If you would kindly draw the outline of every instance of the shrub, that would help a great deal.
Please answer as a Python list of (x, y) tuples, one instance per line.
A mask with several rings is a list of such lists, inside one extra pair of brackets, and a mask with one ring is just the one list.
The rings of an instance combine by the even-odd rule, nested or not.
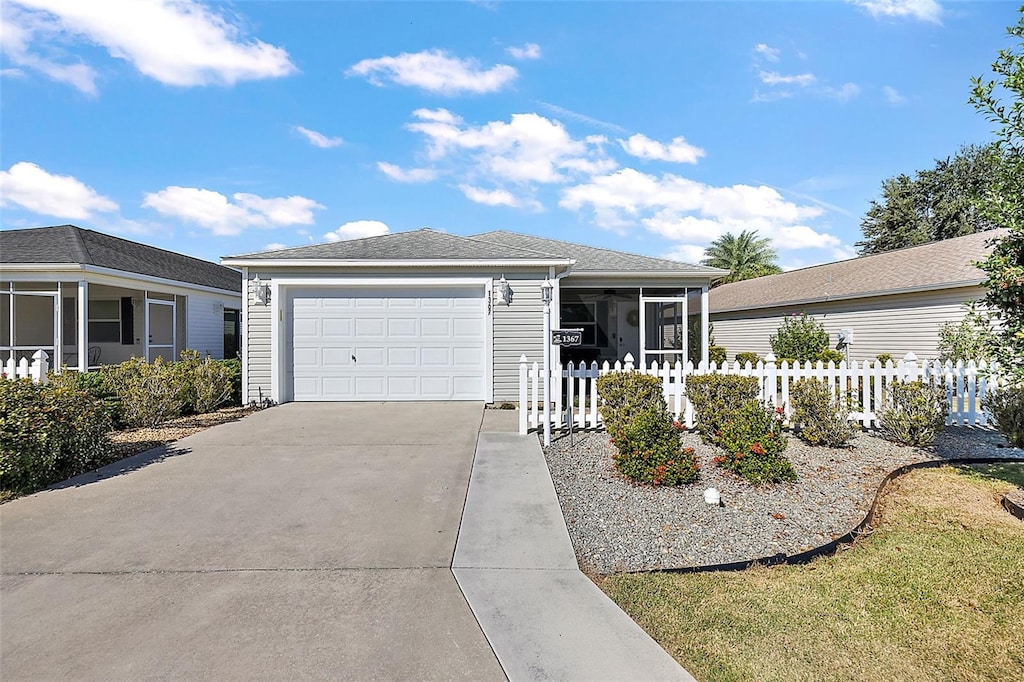
[(832, 362), (836, 365), (846, 360), (845, 354), (841, 351), (833, 349), (824, 349), (815, 360), (820, 361), (826, 365), (830, 362)]
[(787, 442), (782, 430), (782, 418), (781, 409), (769, 409), (756, 400), (749, 400), (731, 412), (723, 425), (719, 443), (725, 454), (714, 458), (716, 463), (738, 474), (754, 485), (796, 480), (797, 475), (791, 464), (783, 455)]
[(727, 351), (724, 346), (712, 345), (709, 348), (709, 362), (713, 362), (720, 366), (726, 361), (727, 355)]
[(849, 421), (848, 397), (844, 400), (832, 395), (832, 391), (824, 382), (814, 379), (801, 379), (794, 384), (790, 393), (790, 399), (794, 409), (793, 422), (799, 425), (796, 435), (811, 445), (823, 445), (829, 447), (844, 447), (856, 431), (855, 425)]
[(987, 360), (988, 356), (987, 350), (992, 345), (993, 331), (987, 318), (976, 310), (975, 303), (972, 301), (964, 305), (968, 311), (960, 321), (943, 323), (939, 328), (937, 348), (939, 352), (938, 359), (943, 362), (952, 361)]
[(699, 477), (699, 468), (693, 448), (682, 448), (678, 432), (673, 426), (662, 399), (661, 406), (650, 406), (632, 415), (612, 441), (618, 452), (612, 457), (616, 468), (628, 478), (636, 482), (657, 485), (675, 486), (694, 482)]
[(998, 429), (1007, 439), (1010, 444), (1019, 448), (1024, 448), (1024, 385), (1013, 387), (1008, 387), (996, 392), (991, 392), (986, 395), (982, 402), (983, 407), (992, 415)]
[(133, 358), (121, 364), (107, 368), (108, 385), (112, 386), (120, 399), (122, 417), (125, 423), (131, 426), (152, 427), (181, 414), (185, 398), (191, 389), (182, 385), (179, 369), (175, 370), (158, 357), (152, 364), (141, 358)]
[(212, 411), (232, 398), (234, 388), (230, 369), (218, 361), (208, 358), (191, 367), (190, 383), (191, 389), (192, 407), (195, 413), (202, 414)]
[(17, 492), (29, 492), (88, 470), (105, 452), (109, 444), (108, 434), (112, 428), (108, 410), (101, 401), (74, 387), (69, 380), (52, 384), (35, 384), (30, 380), (0, 380), (0, 487)]
[(111, 420), (114, 429), (122, 428), (123, 424), (121, 413), (121, 402), (113, 388), (109, 385), (107, 377), (103, 370), (84, 372), (66, 370), (58, 374), (51, 371), (48, 378), (49, 384), (61, 386), (68, 390), (81, 391), (102, 402)]
[(708, 444), (717, 444), (718, 435), (728, 415), (746, 402), (756, 398), (760, 391), (758, 379), (751, 377), (712, 374), (687, 377), (686, 394), (693, 406), (698, 429), (702, 440)]
[(876, 356), (876, 362), (883, 364), (894, 361), (894, 359), (892, 355), (888, 353), (883, 353)]
[(823, 325), (805, 313), (798, 316), (787, 316), (775, 334), (770, 336), (770, 344), (775, 355), (780, 358), (794, 358), (803, 362), (808, 360), (816, 361), (821, 357), (821, 353), (829, 347), (829, 336)]
[(602, 401), (599, 409), (606, 429), (613, 438), (617, 438), (634, 416), (651, 409), (660, 409), (667, 413), (661, 380), (656, 377), (634, 372), (612, 372), (597, 378), (597, 388)]
[(916, 382), (891, 382), (886, 390), (884, 405), (878, 415), (880, 432), (884, 438), (902, 444), (916, 446), (923, 446), (933, 444), (944, 427), (948, 411), (947, 397), (943, 388)]
[(735, 357), (736, 361), (744, 365), (749, 362), (752, 366), (756, 366), (756, 364), (762, 360), (757, 353), (751, 352), (740, 352), (742, 353), (737, 353)]
[[(241, 391), (242, 381), (242, 375), (241, 360), (236, 358), (217, 361), (226, 369), (230, 377), (231, 385), (231, 394), (227, 404), (231, 406), (240, 406), (242, 403), (242, 395)], [(511, 408), (504, 408), (504, 405), (501, 409), (514, 409), (514, 406)]]

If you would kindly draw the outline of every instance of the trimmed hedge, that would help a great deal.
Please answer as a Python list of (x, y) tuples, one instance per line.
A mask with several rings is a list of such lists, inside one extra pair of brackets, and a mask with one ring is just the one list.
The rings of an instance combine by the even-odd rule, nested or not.
[(686, 381), (686, 394), (693, 405), (696, 423), (701, 439), (707, 444), (717, 445), (720, 433), (729, 413), (750, 400), (756, 399), (760, 391), (759, 380), (753, 377), (711, 374), (690, 376)]
[(78, 388), (73, 377), (46, 384), (37, 384), (28, 379), (16, 380), (0, 380), (0, 488), (19, 493), (30, 492), (89, 470), (109, 447), (109, 432), (113, 429), (110, 411), (103, 401)]
[(601, 412), (606, 428), (618, 452), (612, 457), (616, 468), (631, 481), (645, 484), (674, 486), (694, 482), (699, 476), (699, 468), (693, 448), (682, 448), (679, 434), (668, 412), (660, 380), (654, 377), (633, 372), (614, 372), (599, 377), (597, 381), (598, 392), (602, 399)]
[(756, 485), (792, 481), (796, 479), (797, 475), (791, 464), (783, 455), (788, 443), (782, 431), (783, 416), (780, 409), (769, 409), (756, 400), (749, 400), (729, 413), (722, 427), (719, 443), (725, 454), (715, 457), (715, 463), (738, 474), (750, 483)]

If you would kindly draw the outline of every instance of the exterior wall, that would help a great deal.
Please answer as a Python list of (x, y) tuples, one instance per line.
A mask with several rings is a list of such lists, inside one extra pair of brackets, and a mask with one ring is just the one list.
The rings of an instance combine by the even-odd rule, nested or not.
[(192, 295), (187, 298), (186, 308), (187, 312), (186, 345), (190, 349), (198, 351), (202, 356), (209, 356), (215, 359), (223, 359), (224, 341), (224, 309), (233, 307), (218, 297), (202, 295)]
[[(540, 361), (543, 353), (543, 326), (540, 287), (547, 273), (535, 270), (520, 272), (487, 272), (463, 269), (423, 269), (416, 271), (409, 269), (346, 271), (328, 268), (298, 268), (283, 270), (259, 269), (250, 267), (248, 271), (247, 323), (242, 333), (246, 335), (247, 395), (249, 400), (258, 399), (260, 387), (265, 398), (271, 396), (271, 306), (253, 303), (252, 279), (258, 274), (262, 283), (268, 284), (275, 280), (284, 283), (288, 277), (307, 279), (319, 276), (336, 280), (346, 277), (385, 277), (390, 275), (397, 278), (442, 277), (491, 278), (493, 282), (491, 308), (493, 339), (493, 395), (495, 401), (518, 401), (518, 367), (520, 355), (526, 354), (529, 359)], [(508, 306), (501, 302), (499, 280), (504, 275), (514, 293), (512, 305)]]
[(509, 307), (497, 302), (501, 300), (498, 284), (494, 284), (493, 326), (494, 398), (495, 402), (519, 400), (519, 359), (524, 353), (530, 361), (541, 362), (543, 357), (543, 303), (541, 297), (541, 285), (545, 277), (526, 274), (519, 277), (512, 274), (505, 275), (514, 293), (513, 300)]
[(269, 306), (253, 302), (252, 285), (250, 281), (245, 288), (250, 292), (246, 300), (247, 310), (247, 317), (243, 332), (247, 337), (247, 343), (244, 348), (243, 359), (248, 384), (245, 390), (248, 401), (259, 400), (261, 388), (263, 397), (267, 398), (271, 397), (271, 310)]
[(755, 352), (764, 357), (770, 350), (769, 337), (774, 334), (786, 316), (805, 312), (823, 323), (830, 336), (830, 347), (835, 347), (838, 330), (853, 329), (853, 342), (849, 348), (851, 360), (873, 360), (878, 354), (889, 353), (897, 360), (908, 352), (913, 352), (921, 359), (937, 358), (938, 329), (943, 323), (960, 321), (966, 314), (962, 303), (983, 297), (984, 289), (980, 287), (962, 287), (954, 289), (854, 299), (789, 307), (711, 314), (715, 344), (726, 347), (729, 360), (733, 360), (737, 352)]

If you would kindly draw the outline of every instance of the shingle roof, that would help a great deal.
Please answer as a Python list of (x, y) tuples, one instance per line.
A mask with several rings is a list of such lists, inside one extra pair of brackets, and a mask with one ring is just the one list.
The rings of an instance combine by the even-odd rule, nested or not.
[(724, 285), (711, 290), (709, 300), (711, 313), (792, 305), (911, 291), (981, 284), (985, 274), (971, 263), (984, 258), (990, 251), (987, 242), (997, 236), (1005, 234), (1006, 230), (995, 230), (847, 260), (819, 265), (783, 273)]
[(227, 259), (266, 260), (380, 260), (384, 261), (425, 260), (564, 260), (564, 257), (535, 251), (516, 245), (500, 244), (473, 238), (467, 238), (423, 228), (415, 231), (394, 233), (364, 238), (227, 257)]
[(476, 235), (472, 238), (500, 244), (516, 245), (521, 247), (575, 259), (574, 272), (620, 272), (627, 273), (650, 272), (669, 272), (674, 273), (685, 272), (704, 273), (714, 276), (722, 273), (723, 271), (705, 266), (687, 264), (671, 260), (650, 257), (624, 252), (506, 231), (494, 231)]
[(237, 271), (214, 263), (71, 225), (0, 231), (0, 263), (50, 264), (63, 263), (77, 263), (147, 275), (235, 292), (241, 292), (241, 274)]

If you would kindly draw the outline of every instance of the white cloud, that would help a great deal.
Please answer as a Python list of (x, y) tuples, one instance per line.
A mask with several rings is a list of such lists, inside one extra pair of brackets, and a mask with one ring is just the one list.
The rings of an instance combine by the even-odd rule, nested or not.
[(438, 172), (430, 168), (411, 168), (405, 169), (393, 164), (378, 161), (377, 166), (385, 175), (398, 182), (409, 183), (421, 183), (433, 181), (438, 177)]
[(274, 251), (281, 250), (287, 248), (286, 244), (275, 242), (266, 245), (262, 251)]
[(612, 174), (591, 178), (588, 182), (564, 189), (559, 205), (566, 209), (580, 212), (591, 210), (598, 226), (624, 233), (638, 225), (671, 241), (686, 244), (706, 244), (727, 232), (738, 233), (743, 230), (756, 230), (763, 236), (771, 238), (779, 249), (819, 248), (840, 245), (839, 239), (816, 230), (806, 223), (825, 213), (818, 206), (802, 206), (786, 200), (775, 189), (765, 186), (737, 185), (716, 187), (671, 174), (654, 176), (626, 167)]
[(895, 17), (900, 18), (907, 17), (938, 24), (940, 24), (944, 11), (942, 5), (936, 0), (846, 0), (864, 9), (874, 17)]
[(759, 71), (760, 80), (764, 83), (771, 86), (782, 85), (794, 85), (804, 87), (814, 84), (817, 80), (814, 74), (810, 73), (797, 74), (793, 75), (783, 75), (774, 71)]
[(500, 206), (519, 207), (523, 203), (507, 190), (503, 189), (488, 190), (468, 185), (460, 185), (459, 188), (467, 198), (474, 202), (490, 206)]
[(690, 264), (698, 264), (705, 258), (706, 250), (704, 246), (688, 244), (678, 244), (670, 251), (664, 257), (668, 259)]
[(908, 102), (908, 98), (900, 93), (896, 88), (887, 85), (882, 87), (883, 94), (887, 103), (893, 106), (902, 106)]
[(346, 223), (340, 226), (335, 230), (324, 234), (324, 238), (329, 242), (335, 242), (369, 237), (382, 235), (390, 232), (389, 226), (380, 221), (372, 220), (358, 220)]
[(94, 218), (96, 213), (112, 213), (119, 210), (118, 204), (70, 175), (54, 175), (31, 162), (17, 162), (6, 171), (0, 171), (0, 206), (17, 206), (37, 214), (72, 220), (88, 220)]
[(161, 214), (189, 221), (208, 229), (215, 235), (239, 235), (248, 227), (269, 228), (314, 223), (313, 210), (325, 208), (314, 200), (299, 196), (264, 198), (250, 193), (237, 193), (232, 196), (233, 202), (220, 192), (190, 187), (170, 186), (162, 190), (145, 195), (142, 206), (152, 208)]
[(602, 149), (604, 137), (594, 136), (581, 140), (572, 137), (562, 124), (534, 113), (513, 114), (509, 122), (494, 121), (478, 126), (467, 124), (459, 117), (446, 110), (421, 110), (413, 113), (420, 120), (405, 126), (410, 130), (421, 133), (426, 139), (428, 157), (436, 161), (446, 159), (459, 164), (470, 175), (481, 175), (494, 182), (531, 183), (552, 183), (565, 182), (579, 175), (611, 170), (617, 164), (605, 155)]
[(755, 53), (766, 60), (772, 62), (778, 62), (780, 58), (781, 50), (777, 48), (773, 48), (764, 43), (757, 43), (754, 48)]
[(669, 143), (662, 143), (638, 133), (625, 140), (618, 140), (621, 147), (629, 154), (639, 158), (694, 164), (706, 154), (703, 149), (690, 144), (681, 136), (673, 138)]
[(55, 80), (69, 83), (88, 94), (96, 94), (96, 71), (84, 63), (63, 63), (58, 59), (66, 53), (61, 47), (74, 44), (100, 45), (113, 57), (129, 62), (140, 72), (164, 84), (183, 87), (205, 85), (231, 85), (240, 81), (286, 76), (297, 70), (284, 49), (245, 36), (241, 27), (222, 14), (191, 0), (110, 0), (87, 2), (76, 0), (8, 0), (3, 15), (3, 49), (14, 64), (39, 71)]
[(512, 66), (499, 64), (484, 70), (476, 59), (459, 59), (442, 50), (429, 50), (418, 53), (403, 53), (397, 56), (387, 56), (374, 59), (365, 59), (352, 66), (346, 73), (350, 76), (354, 75), (366, 77), (372, 85), (381, 86), (388, 81), (396, 84), (417, 87), (430, 92), (446, 95), (469, 93), (479, 94), (499, 91), (514, 80), (519, 72)]
[(539, 59), (542, 55), (541, 49), (539, 45), (535, 43), (528, 43), (520, 47), (511, 46), (506, 49), (507, 53), (515, 59), (524, 60), (532, 60)]
[(860, 87), (853, 83), (848, 82), (838, 87), (827, 86), (822, 89), (822, 93), (827, 97), (842, 102), (846, 102), (858, 96), (861, 91)]
[(294, 130), (302, 135), (312, 144), (320, 148), (331, 148), (343, 144), (343, 139), (340, 137), (329, 137), (316, 131), (300, 126), (294, 126)]

